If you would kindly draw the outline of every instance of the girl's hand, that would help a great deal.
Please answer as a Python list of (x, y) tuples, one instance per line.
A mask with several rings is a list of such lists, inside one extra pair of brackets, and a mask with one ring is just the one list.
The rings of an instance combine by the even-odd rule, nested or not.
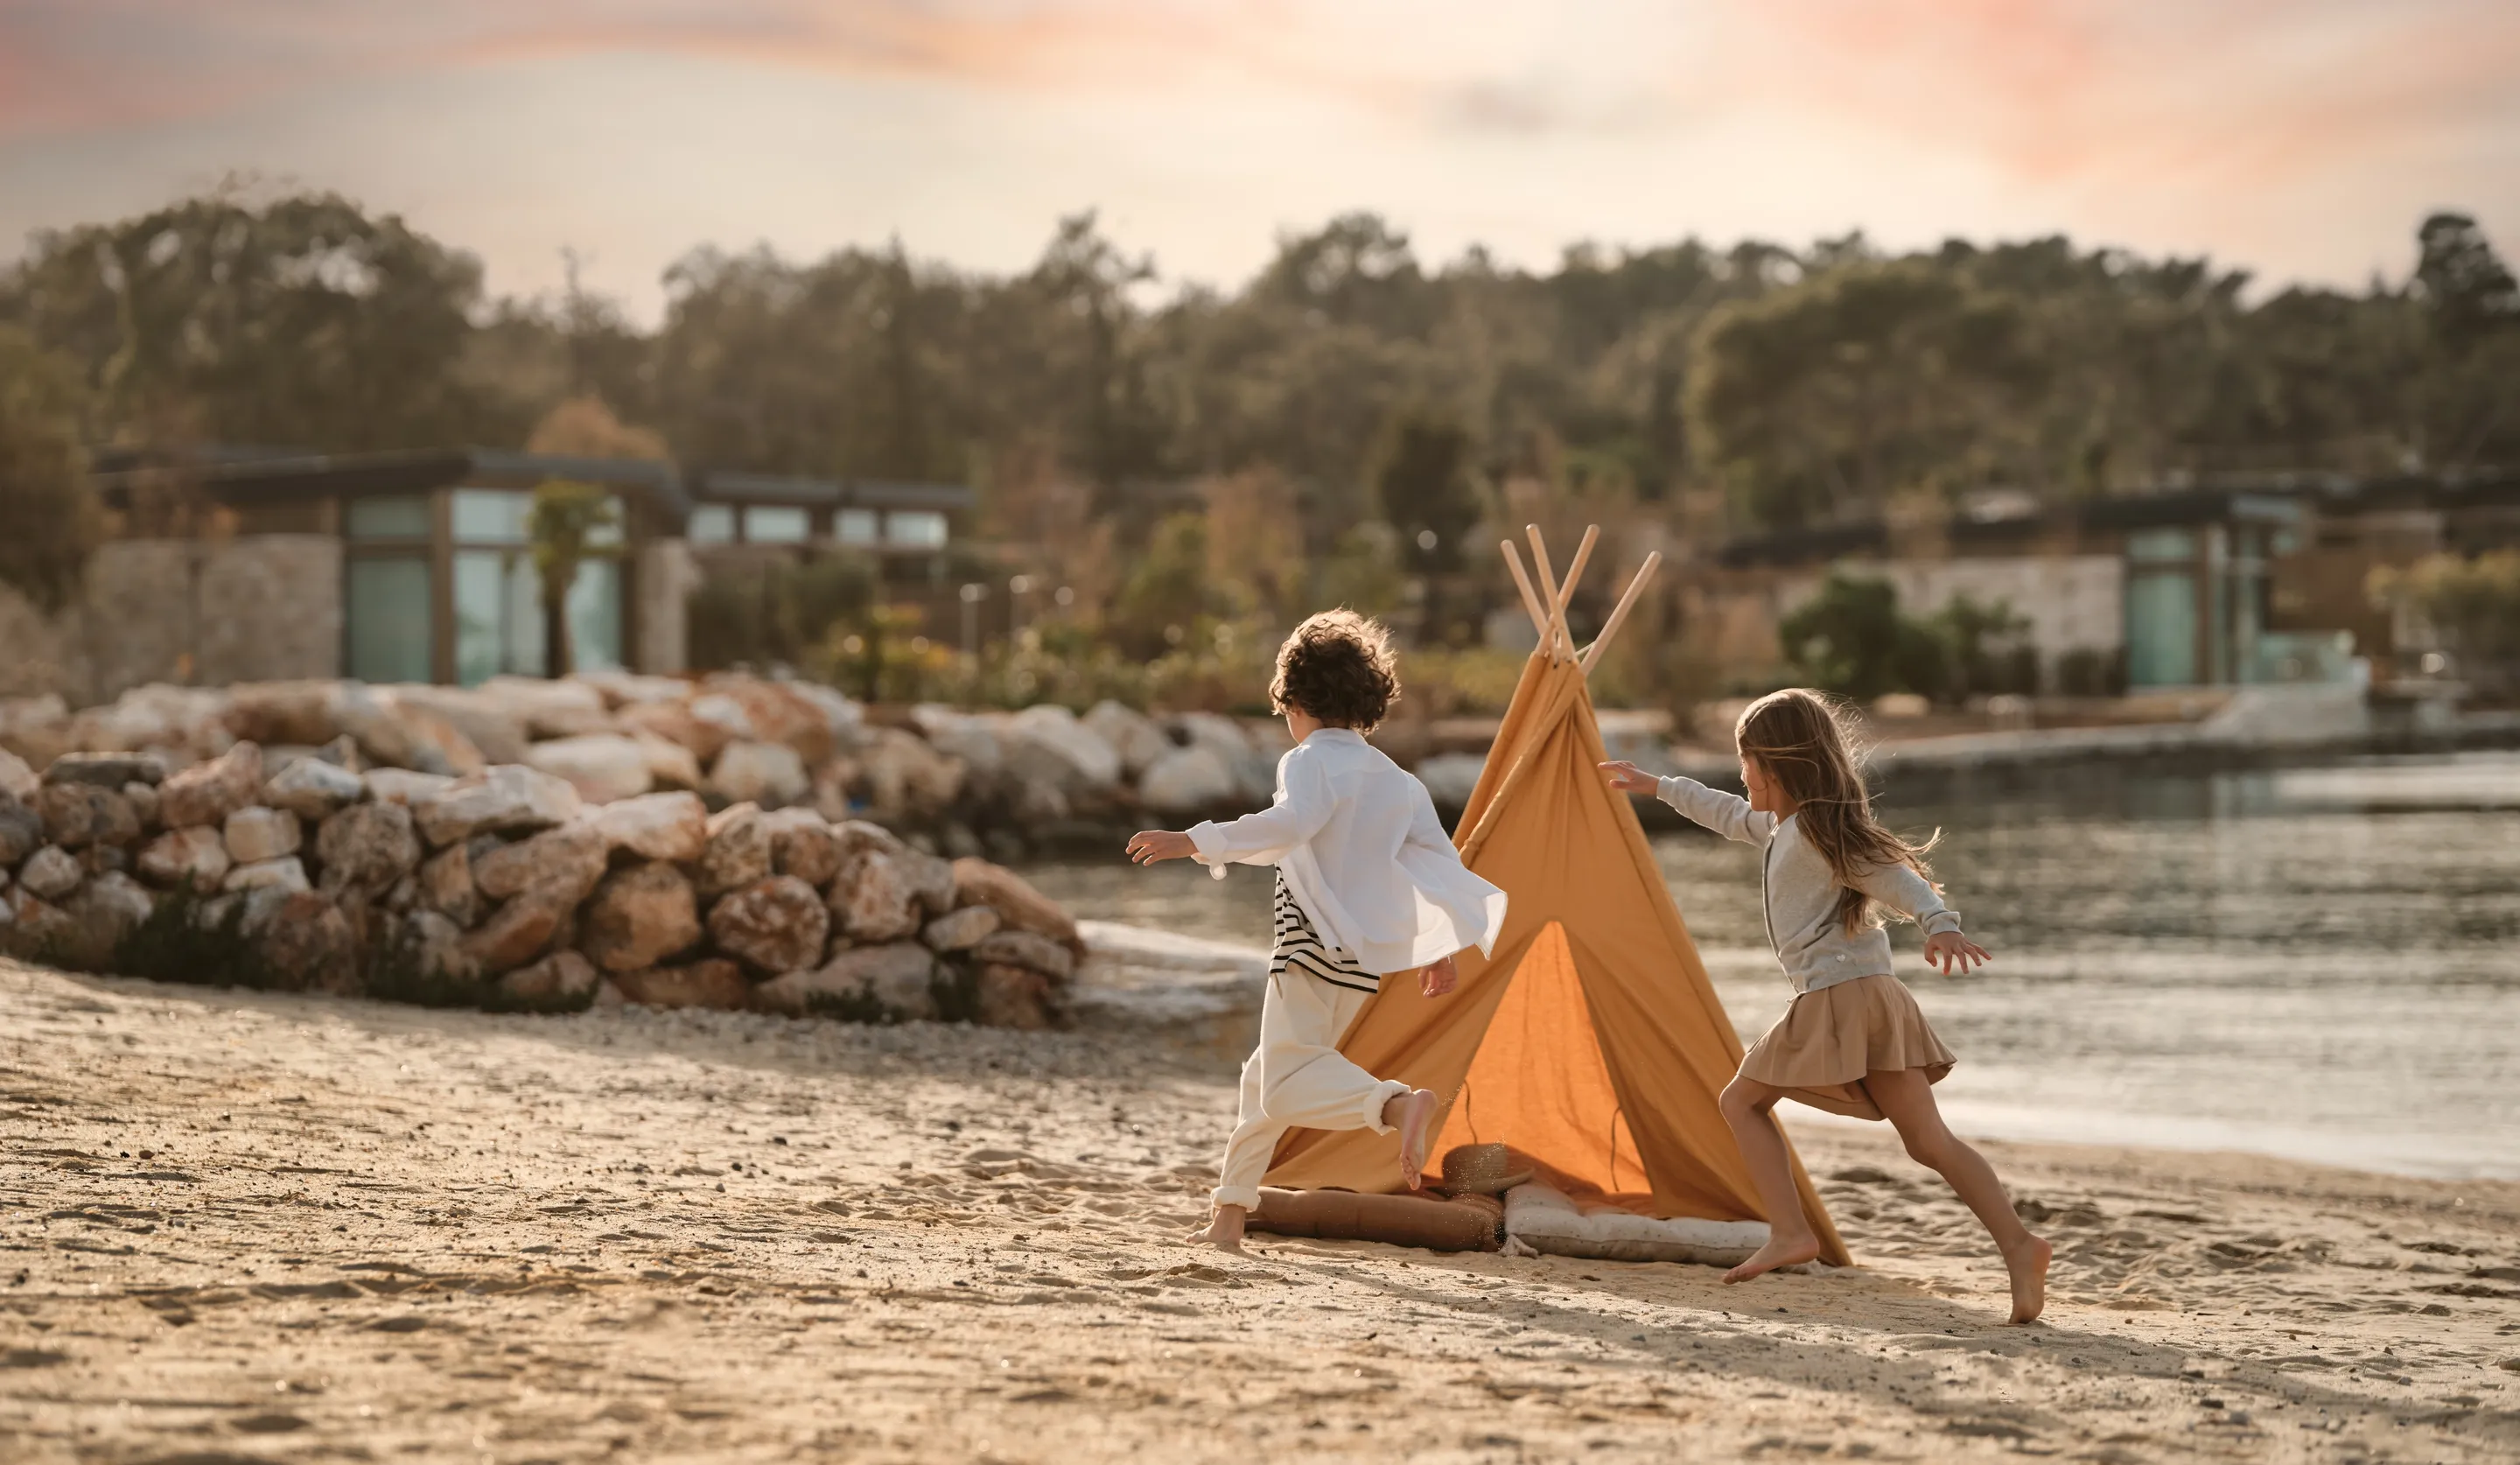
[(1136, 864), (1147, 865), (1166, 860), (1189, 857), (1194, 854), (1195, 847), (1187, 833), (1168, 831), (1142, 831), (1132, 836), (1127, 847), (1127, 853)]
[(1454, 956), (1448, 955), (1421, 970), (1421, 993), (1428, 998), (1441, 997), (1455, 990), (1458, 984), (1458, 970)]
[(1659, 779), (1642, 769), (1630, 760), (1606, 761), (1598, 765), (1611, 788), (1619, 792), (1631, 794), (1654, 795), (1658, 793)]
[(1945, 932), (1930, 936), (1925, 942), (1924, 952), (1926, 960), (1947, 975), (1966, 974), (1973, 965), (1984, 965), (1992, 960), (1986, 950), (1958, 932)]

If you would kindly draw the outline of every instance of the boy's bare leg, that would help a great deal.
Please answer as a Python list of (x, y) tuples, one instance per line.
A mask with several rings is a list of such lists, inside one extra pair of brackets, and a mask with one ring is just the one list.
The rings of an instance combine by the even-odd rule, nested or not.
[(1789, 1150), (1772, 1113), (1783, 1090), (1736, 1076), (1723, 1092), (1720, 1108), (1739, 1146), (1770, 1221), (1771, 1239), (1750, 1258), (1727, 1272), (1723, 1280), (1728, 1284), (1742, 1282), (1778, 1267), (1810, 1261), (1819, 1256), (1820, 1244), (1803, 1212), (1800, 1194), (1793, 1180)]
[(1209, 1224), (1187, 1239), (1193, 1243), (1212, 1246), (1221, 1251), (1236, 1255), (1244, 1255), (1242, 1244), (1245, 1231), (1246, 1210), (1240, 1206), (1221, 1205), (1215, 1207)]
[(1998, 1247), (2008, 1272), (2013, 1323), (2033, 1322), (2045, 1308), (2045, 1285), (2053, 1248), (2023, 1226), (2000, 1180), (1982, 1155), (1951, 1133), (1940, 1115), (1924, 1072), (1912, 1070), (1870, 1072), (1866, 1086), (1901, 1136), (1911, 1158), (1938, 1172), (1985, 1225)]
[(1381, 1116), (1383, 1123), (1399, 1131), (1401, 1139), (1400, 1166), (1405, 1186), (1412, 1191), (1422, 1188), (1422, 1177), (1433, 1136), (1432, 1127), (1439, 1106), (1437, 1094), (1425, 1089), (1414, 1089), (1407, 1093), (1396, 1095), (1386, 1102)]

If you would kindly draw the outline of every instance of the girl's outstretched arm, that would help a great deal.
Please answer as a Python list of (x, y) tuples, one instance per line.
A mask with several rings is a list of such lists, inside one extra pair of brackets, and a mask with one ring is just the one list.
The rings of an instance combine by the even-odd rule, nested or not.
[(1629, 761), (1619, 760), (1598, 764), (1610, 787), (1622, 793), (1652, 795), (1687, 817), (1729, 840), (1763, 847), (1773, 838), (1778, 822), (1777, 816), (1752, 809), (1748, 801), (1685, 777), (1657, 778)]
[(1870, 870), (1854, 882), (1857, 888), (1881, 905), (1918, 922), (1926, 934), (1925, 959), (1947, 975), (1965, 974), (1972, 967), (1992, 960), (1988, 952), (1961, 933), (1959, 914), (1947, 906), (1932, 884), (1907, 865), (1887, 865)]

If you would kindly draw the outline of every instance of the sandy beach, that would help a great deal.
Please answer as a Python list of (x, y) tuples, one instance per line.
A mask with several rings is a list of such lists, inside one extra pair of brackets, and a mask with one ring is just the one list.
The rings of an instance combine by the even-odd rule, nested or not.
[(2520, 1183), (2417, 1181), (2234, 1156), (1999, 1144), (1989, 1152), (2057, 1249), (2053, 1305), (2041, 1327), (2003, 1327), (2000, 1273), (1969, 1217), (1881, 1131), (1805, 1125), (1797, 1136), (1862, 1266), (1724, 1289), (1711, 1268), (1468, 1256), (1259, 1237), (1246, 1260), (1185, 1247), (1232, 1110), (1229, 1064), (1122, 1033), (1031, 1034), (627, 1010), (540, 1019), (165, 986), (0, 965), (0, 1449), (7, 1461), (1262, 1460), (1313, 1455), (1455, 1460), (1747, 1458), (2499, 1461), (2520, 1458)]

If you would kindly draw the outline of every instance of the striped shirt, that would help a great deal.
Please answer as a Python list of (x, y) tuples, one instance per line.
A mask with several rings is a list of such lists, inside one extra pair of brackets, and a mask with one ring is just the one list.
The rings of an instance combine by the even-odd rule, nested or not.
[(1270, 965), (1271, 980), (1277, 981), (1290, 970), (1305, 973), (1335, 986), (1371, 993), (1378, 990), (1379, 977), (1364, 970), (1351, 953), (1324, 941), (1292, 895), (1283, 871), (1277, 877), (1273, 907), (1274, 938)]

